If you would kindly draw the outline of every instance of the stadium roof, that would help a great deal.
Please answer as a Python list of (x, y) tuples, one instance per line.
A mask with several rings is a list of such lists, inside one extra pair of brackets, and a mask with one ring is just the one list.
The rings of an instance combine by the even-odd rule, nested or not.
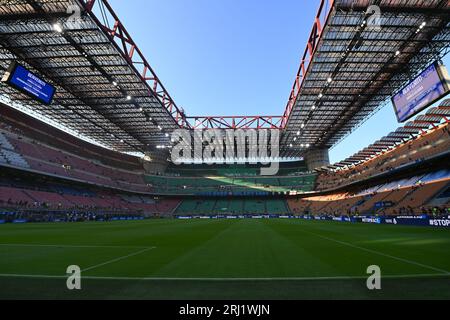
[[(317, 148), (334, 146), (361, 124), (388, 101), (398, 90), (432, 62), (448, 51), (450, 38), (449, 17), (450, 4), (448, 0), (413, 1), (395, 1), (338, 0), (334, 1), (322, 1), (322, 11), (327, 11), (326, 5), (332, 6), (326, 14), (319, 11), (311, 36), (312, 41), (308, 44), (302, 59), (302, 64), (285, 114), (288, 118), (284, 144), (288, 145), (299, 130), (299, 137), (295, 145), (308, 144)], [(381, 11), (379, 26), (375, 19), (370, 23), (377, 13), (367, 9), (371, 5), (376, 5)]]
[[(48, 106), (36, 102), (1, 83), (0, 94), (7, 94), (12, 100), (21, 102), (33, 110), (83, 135), (124, 152), (144, 151), (171, 143), (169, 135), (175, 128), (270, 128), (282, 130), (281, 157), (300, 157), (308, 148), (332, 147), (381, 107), (388, 98), (430, 63), (446, 54), (450, 44), (449, 11), (449, 0), (416, 0), (402, 1), (380, 0), (322, 0), (309, 38), (285, 113), (281, 116), (188, 117), (175, 103), (109, 4), (107, 0), (9, 0), (0, 4), (0, 69), (6, 70), (11, 61), (16, 60), (40, 74), (58, 88), (54, 103)], [(367, 11), (368, 5), (377, 5), (381, 12), (380, 27), (372, 22), (373, 14)]]
[[(1, 86), (1, 93), (7, 93), (15, 101), (22, 101), (30, 106), (34, 110), (86, 136), (124, 152), (145, 151), (148, 145), (153, 146), (170, 143), (166, 134), (179, 127), (175, 120), (181, 114), (137, 47), (130, 43), (129, 35), (122, 26), (108, 31), (90, 10), (95, 1), (57, 0), (16, 0), (0, 4), (0, 69), (6, 70), (12, 60), (16, 60), (42, 75), (58, 88), (53, 105), (47, 106), (36, 102), (4, 85)], [(109, 10), (107, 2), (98, 1), (100, 11)], [(76, 14), (76, 8), (83, 8), (79, 17), (70, 18), (71, 9)], [(114, 40), (113, 32), (117, 32), (124, 42), (120, 44)]]
[(400, 145), (425, 133), (429, 130), (434, 129), (441, 124), (450, 122), (450, 99), (443, 101), (440, 106), (430, 109), (427, 113), (416, 118), (416, 120), (409, 122), (392, 133), (359, 152), (343, 161), (328, 167), (328, 169), (332, 169), (341, 168), (349, 166), (361, 164), (374, 158), (381, 154), (393, 149)]

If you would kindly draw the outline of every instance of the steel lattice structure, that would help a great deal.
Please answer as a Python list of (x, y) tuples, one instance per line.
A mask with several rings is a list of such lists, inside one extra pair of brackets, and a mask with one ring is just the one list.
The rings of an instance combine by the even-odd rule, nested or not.
[[(123, 152), (145, 151), (160, 145), (170, 145), (169, 133), (178, 128), (197, 129), (281, 129), (282, 142), (281, 157), (301, 157), (307, 150), (306, 146), (317, 148), (329, 148), (335, 145), (373, 114), (400, 88), (429, 64), (448, 52), (450, 41), (450, 0), (320, 0), (318, 10), (285, 111), (281, 116), (216, 116), (204, 117), (188, 116), (173, 100), (107, 0), (3, 0), (0, 5), (0, 69), (5, 70), (11, 61), (16, 60), (38, 73), (58, 88), (54, 104), (50, 106), (40, 104), (0, 83), (0, 93), (24, 104), (35, 111), (101, 143)], [(380, 23), (373, 23), (373, 13), (367, 10), (372, 4), (381, 10)], [(72, 19), (73, 8), (80, 8), (79, 17)], [(55, 31), (54, 24), (59, 24), (63, 31)]]
[[(301, 67), (297, 78), (300, 84), (295, 85), (287, 111), (288, 120), (283, 144), (288, 145), (298, 133), (299, 137), (291, 154), (298, 152), (298, 144), (309, 144), (317, 148), (334, 146), (372, 115), (394, 94), (417, 74), (433, 61), (440, 58), (448, 50), (450, 38), (449, 19), (449, 1), (384, 1), (364, 1), (337, 0), (328, 2), (330, 9), (321, 30), (318, 17), (311, 38), (315, 40), (308, 46), (302, 61), (305, 67)], [(369, 26), (368, 22), (372, 13), (367, 13), (369, 5), (377, 5), (381, 11), (380, 25)], [(417, 31), (425, 21), (427, 26)]]
[(366, 162), (383, 154), (410, 140), (415, 138), (431, 129), (435, 129), (441, 124), (450, 122), (450, 100), (446, 100), (439, 106), (428, 110), (426, 114), (419, 116), (413, 121), (407, 123), (393, 132), (352, 156), (343, 161), (323, 169), (330, 169), (334, 170), (356, 165)]
[[(38, 112), (103, 144), (124, 152), (146, 151), (148, 147), (170, 143), (170, 138), (166, 134), (179, 127), (178, 121), (184, 117), (120, 22), (107, 1), (49, 0), (36, 1), (32, 0), (9, 0), (0, 6), (0, 68), (4, 70), (13, 59), (36, 71), (58, 88), (53, 106), (45, 106), (35, 102), (4, 85), (0, 86), (2, 91), (9, 94), (13, 101), (22, 101)], [(99, 20), (93, 10), (96, 3), (101, 6), (96, 10), (105, 11), (112, 17), (112, 28)], [(72, 21), (70, 15), (70, 8), (80, 8), (80, 16)], [(58, 22), (65, 32), (56, 32), (52, 26)]]

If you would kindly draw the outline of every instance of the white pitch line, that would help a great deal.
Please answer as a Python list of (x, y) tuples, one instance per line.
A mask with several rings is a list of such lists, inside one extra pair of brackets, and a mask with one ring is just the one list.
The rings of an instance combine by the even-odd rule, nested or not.
[[(319, 277), (287, 277), (257, 278), (186, 278), (154, 277), (110, 277), (88, 276), (82, 276), (82, 279), (95, 280), (105, 280), (128, 281), (186, 281), (209, 282), (245, 282), (256, 281), (260, 282), (289, 281), (319, 281), (342, 280), (356, 280), (367, 279), (367, 276), (341, 276)], [(386, 275), (381, 277), (384, 279), (409, 279), (432, 278), (445, 278), (450, 277), (450, 274), (411, 274), (409, 275)], [(18, 274), (0, 274), (0, 278), (25, 278), (48, 279), (65, 279), (69, 276), (36, 275)]]
[(438, 268), (428, 265), (407, 259), (387, 254), (375, 250), (369, 249), (362, 247), (346, 242), (327, 237), (311, 232), (303, 230), (303, 232), (305, 232), (320, 238), (337, 243), (343, 245), (364, 251), (378, 255), (386, 257), (406, 263), (424, 268), (438, 272), (444, 275), (450, 275), (449, 271)]
[(157, 247), (148, 247), (148, 248), (141, 250), (137, 252), (133, 253), (123, 256), (113, 259), (107, 261), (93, 266), (87, 268), (82, 270), (82, 272), (86, 272), (91, 270), (96, 269), (103, 266), (114, 263), (119, 261), (124, 260), (131, 257), (136, 256), (154, 249)]
[(88, 248), (86, 249), (93, 248), (91, 249), (100, 248), (108, 248), (115, 249), (113, 248), (124, 249), (145, 249), (149, 247), (139, 246), (118, 246), (98, 245), (100, 246), (94, 245), (69, 245), (39, 244), (0, 244), (0, 247), (28, 247), (33, 248), (33, 247), (54, 248)]

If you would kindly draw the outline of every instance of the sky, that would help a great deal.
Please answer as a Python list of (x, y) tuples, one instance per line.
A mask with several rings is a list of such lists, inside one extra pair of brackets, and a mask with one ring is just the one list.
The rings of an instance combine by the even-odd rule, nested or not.
[[(184, 109), (189, 116), (209, 115), (214, 116), (247, 115), (281, 115), (284, 111), (320, 1), (316, 0), (166, 0), (134, 0), (130, 1), (118, 0), (110, 0), (111, 5), (178, 106)], [(390, 103), (337, 146), (330, 151), (330, 159), (332, 163), (345, 159), (399, 127), (391, 104)]]

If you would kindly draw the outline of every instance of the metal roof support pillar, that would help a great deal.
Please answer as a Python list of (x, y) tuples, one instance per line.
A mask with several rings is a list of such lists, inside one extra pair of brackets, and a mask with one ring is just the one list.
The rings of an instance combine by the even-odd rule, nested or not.
[(168, 160), (169, 154), (166, 150), (162, 150), (160, 151), (150, 151), (146, 152), (146, 154), (143, 160), (143, 165), (146, 173), (151, 174), (161, 174), (165, 173), (167, 169), (169, 164)]
[(308, 170), (312, 171), (312, 170), (330, 165), (329, 153), (329, 149), (328, 148), (325, 148), (321, 149), (313, 149), (307, 152), (305, 156), (305, 160)]

